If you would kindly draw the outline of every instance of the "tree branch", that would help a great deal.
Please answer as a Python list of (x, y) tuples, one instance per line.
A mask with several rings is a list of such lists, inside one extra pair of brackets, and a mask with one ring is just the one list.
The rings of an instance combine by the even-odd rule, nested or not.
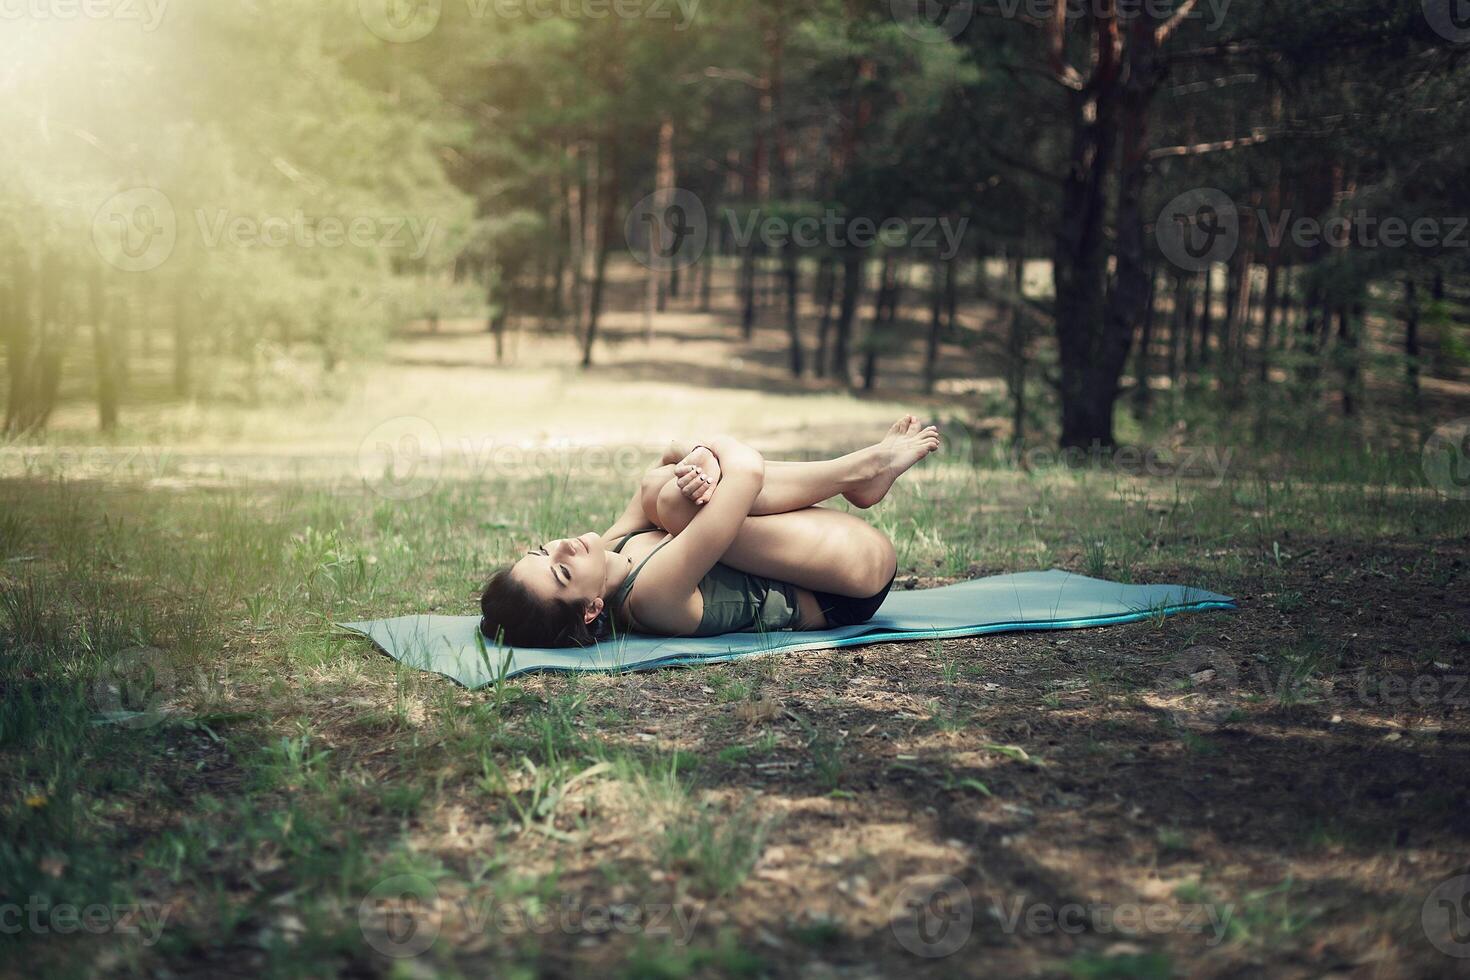
[(1065, 60), (1065, 41), (1068, 7), (1067, 3), (1057, 3), (1047, 28), (1047, 40), (1048, 58), (1052, 73), (1063, 85), (1080, 91), (1084, 84), (1081, 74)]
[(1082, 87), (1082, 82), (1079, 76), (1069, 80), (1059, 76), (1053, 71), (1038, 65), (1030, 65), (1010, 63), (1002, 63), (997, 66), (1002, 70), (1015, 74), (1034, 74), (1071, 90), (1080, 91)]
[(1242, 148), (1267, 142), (1270, 138), (1263, 130), (1258, 129), (1252, 135), (1233, 139), (1205, 143), (1156, 148), (1148, 153), (1148, 159), (1153, 160), (1175, 157), (1189, 157)]
[(702, 75), (707, 78), (736, 81), (759, 90), (764, 90), (768, 85), (767, 80), (742, 70), (734, 69), (728, 69), (712, 66), (704, 68)]
[(1254, 55), (1267, 50), (1262, 46), (1253, 42), (1231, 42), (1195, 48), (1175, 53), (1166, 58), (1171, 63), (1179, 63), (1191, 61), (1204, 61), (1234, 57)]
[(1169, 19), (1159, 26), (1155, 33), (1155, 42), (1158, 47), (1163, 47), (1178, 28), (1190, 15), (1198, 4), (1198, 0), (1184, 0)]
[(1260, 76), (1256, 73), (1244, 73), (1212, 79), (1182, 84), (1169, 89), (1167, 94), (1171, 96), (1179, 96), (1197, 94), (1203, 92), (1222, 89), (1233, 85), (1253, 83), (1260, 80)]

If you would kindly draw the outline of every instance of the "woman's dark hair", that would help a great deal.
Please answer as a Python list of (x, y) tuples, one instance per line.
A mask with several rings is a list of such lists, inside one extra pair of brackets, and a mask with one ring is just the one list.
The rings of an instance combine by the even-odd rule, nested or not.
[(481, 633), (493, 644), (499, 630), (504, 644), (517, 647), (551, 647), (590, 646), (609, 634), (608, 614), (605, 608), (591, 624), (584, 622), (585, 606), (579, 601), (557, 598), (546, 600), (535, 595), (511, 575), (512, 566), (507, 565), (494, 570), (481, 593)]

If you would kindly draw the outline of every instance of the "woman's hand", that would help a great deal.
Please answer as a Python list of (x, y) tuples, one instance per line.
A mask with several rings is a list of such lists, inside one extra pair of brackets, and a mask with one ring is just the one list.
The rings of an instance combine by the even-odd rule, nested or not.
[(708, 447), (698, 446), (675, 465), (674, 475), (682, 494), (697, 505), (703, 505), (711, 499), (721, 476), (720, 464), (713, 452)]

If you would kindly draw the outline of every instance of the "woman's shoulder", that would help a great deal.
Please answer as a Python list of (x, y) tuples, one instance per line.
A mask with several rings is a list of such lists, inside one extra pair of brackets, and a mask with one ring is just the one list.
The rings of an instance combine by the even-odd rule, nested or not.
[(645, 566), (657, 561), (656, 552), (675, 537), (666, 531), (662, 537), (652, 534), (645, 535), (641, 545), (638, 538), (633, 539), (623, 551), (635, 560), (634, 570), (622, 588), (622, 610), (639, 631), (670, 635), (680, 635), (692, 632), (697, 626), (702, 614), (703, 603), (699, 589), (684, 595), (669, 595), (647, 586), (637, 587), (643, 579), (639, 577)]

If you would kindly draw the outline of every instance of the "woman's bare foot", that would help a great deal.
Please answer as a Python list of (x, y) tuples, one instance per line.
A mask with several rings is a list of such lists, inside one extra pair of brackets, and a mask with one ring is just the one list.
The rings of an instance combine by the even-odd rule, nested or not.
[(876, 472), (865, 484), (842, 495), (853, 505), (865, 509), (873, 506), (884, 498), (897, 478), (922, 459), (939, 448), (940, 442), (937, 425), (921, 426), (916, 416), (908, 415), (895, 422), (881, 442), (871, 448), (876, 460)]

